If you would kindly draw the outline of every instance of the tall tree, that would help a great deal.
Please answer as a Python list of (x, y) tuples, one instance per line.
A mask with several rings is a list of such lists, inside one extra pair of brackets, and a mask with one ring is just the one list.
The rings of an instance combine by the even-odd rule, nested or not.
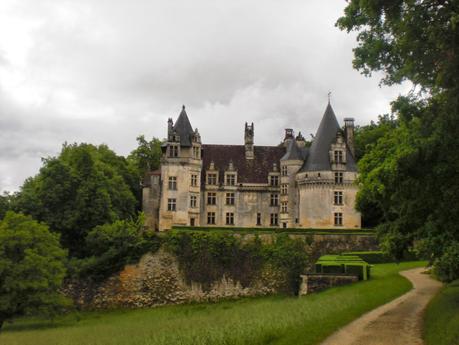
[(77, 255), (81, 256), (85, 254), (85, 236), (95, 226), (113, 222), (120, 219), (135, 217), (139, 207), (139, 203), (137, 197), (139, 189), (138, 180), (124, 157), (118, 156), (105, 145), (97, 146), (86, 144), (64, 144), (60, 156), (45, 159), (38, 175), (25, 181), (15, 203), (15, 208), (20, 211), (31, 215), (37, 220), (46, 222), (53, 231), (60, 232), (63, 245), (70, 250), (71, 255)]
[(162, 141), (156, 138), (152, 138), (149, 142), (144, 135), (137, 136), (138, 147), (131, 152), (127, 158), (130, 163), (135, 169), (139, 178), (142, 179), (147, 172), (158, 169), (160, 165), (161, 153), (162, 155), (161, 148)]
[[(458, 253), (453, 248), (459, 245), (459, 228), (457, 221), (459, 214), (459, 182), (456, 175), (459, 170), (459, 151), (455, 149), (459, 144), (459, 4), (456, 0), (403, 1), (351, 0), (346, 7), (344, 16), (336, 23), (342, 30), (357, 31), (358, 46), (354, 50), (354, 66), (368, 76), (374, 71), (382, 71), (386, 74), (381, 82), (389, 85), (407, 80), (413, 83), (417, 91), (393, 101), (393, 111), (398, 117), (397, 127), (385, 135), (360, 162), (362, 187), (358, 197), (358, 205), (372, 203), (378, 205), (382, 212), (382, 224), (378, 227), (385, 246), (397, 255), (415, 244), (435, 262), (441, 259), (443, 253)], [(457, 269), (448, 277), (459, 276)]]
[(9, 211), (0, 223), (0, 329), (5, 321), (13, 317), (31, 313), (53, 313), (68, 305), (68, 301), (58, 291), (65, 275), (65, 264), (66, 252), (60, 247), (58, 235), (51, 233), (46, 225), (37, 222), (30, 217)]

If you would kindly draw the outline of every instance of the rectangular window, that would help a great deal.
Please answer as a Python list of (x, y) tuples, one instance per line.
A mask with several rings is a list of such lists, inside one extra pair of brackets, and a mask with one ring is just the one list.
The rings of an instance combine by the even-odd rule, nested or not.
[(170, 176), (168, 180), (168, 189), (171, 190), (177, 190), (177, 177), (173, 176)]
[(168, 201), (168, 211), (176, 211), (176, 199), (174, 198), (169, 198)]
[(178, 146), (176, 145), (171, 145), (169, 148), (169, 156), (172, 157), (178, 157)]
[(334, 153), (334, 157), (335, 163), (343, 163), (343, 151), (339, 150), (335, 150)]
[(278, 186), (279, 184), (279, 177), (277, 176), (270, 176), (270, 185), (273, 186)]
[(288, 175), (288, 171), (287, 166), (282, 166), (281, 171), (282, 176), (286, 176)]
[(281, 212), (283, 213), (287, 213), (288, 211), (288, 203), (287, 201), (283, 201), (281, 204)]
[(277, 226), (278, 224), (278, 214), (276, 213), (270, 215), (270, 225), (273, 226)]
[(217, 185), (217, 174), (215, 173), (209, 173), (207, 176), (207, 184), (210, 185)]
[(235, 175), (233, 174), (227, 174), (226, 177), (226, 185), (233, 186), (235, 185)]
[(335, 172), (335, 184), (342, 184), (343, 182), (343, 172)]
[(288, 192), (288, 184), (282, 184), (281, 187), (281, 193), (282, 195), (286, 195)]
[(234, 225), (234, 213), (230, 212), (226, 213), (226, 225)]
[(215, 223), (215, 212), (208, 212), (207, 215), (207, 224), (214, 225)]
[(342, 213), (338, 212), (339, 213), (334, 213), (334, 225), (337, 226), (342, 226), (343, 224), (343, 217)]
[(337, 205), (342, 205), (343, 203), (343, 192), (341, 191), (335, 191), (334, 194), (334, 204)]
[(191, 195), (190, 198), (190, 207), (192, 208), (196, 208), (197, 206), (197, 197), (195, 195)]
[(234, 205), (235, 203), (235, 193), (226, 193), (226, 204), (229, 205)]
[(208, 192), (207, 195), (207, 204), (210, 205), (216, 205), (216, 193), (214, 192)]
[(197, 186), (197, 180), (198, 176), (196, 174), (192, 174), (191, 177), (191, 186)]
[(256, 225), (261, 225), (261, 213), (257, 213), (257, 220)]
[(271, 194), (270, 197), (270, 206), (278, 206), (278, 200), (279, 202), (278, 194)]

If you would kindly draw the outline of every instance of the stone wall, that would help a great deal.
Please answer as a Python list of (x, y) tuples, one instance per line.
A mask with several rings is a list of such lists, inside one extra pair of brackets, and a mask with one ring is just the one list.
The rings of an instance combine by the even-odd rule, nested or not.
[(299, 296), (321, 291), (334, 286), (339, 286), (348, 284), (353, 283), (358, 281), (358, 277), (350, 275), (322, 274), (307, 274), (301, 276), (302, 280), (300, 287)]
[(101, 284), (94, 284), (78, 282), (68, 283), (64, 292), (72, 298), (77, 306), (83, 309), (95, 309), (144, 307), (195, 302), (215, 301), (221, 299), (272, 294), (278, 292), (284, 284), (284, 278), (282, 274), (267, 270), (262, 271), (250, 286), (244, 287), (239, 283), (224, 276), (218, 281), (212, 284), (209, 289), (204, 289), (200, 284), (193, 282), (187, 283), (183, 274), (179, 269), (177, 257), (161, 249), (154, 254), (149, 253), (143, 256), (137, 265), (128, 265), (120, 272), (114, 275)]
[[(260, 273), (258, 277), (254, 277), (252, 284), (244, 287), (238, 282), (224, 276), (208, 288), (204, 288), (198, 283), (186, 281), (184, 273), (180, 271), (177, 258), (161, 248), (157, 253), (144, 255), (136, 265), (128, 265), (120, 272), (115, 274), (105, 281), (97, 284), (85, 282), (69, 282), (64, 290), (74, 301), (76, 305), (84, 309), (98, 309), (128, 307), (148, 307), (169, 304), (176, 304), (194, 302), (214, 301), (225, 298), (237, 298), (245, 296), (255, 296), (279, 293), (285, 286), (285, 278), (282, 273), (266, 269)], [(305, 267), (305, 272), (312, 270), (314, 262), (323, 254), (337, 254), (347, 251), (366, 250), (375, 250), (379, 248), (375, 237), (368, 235), (317, 235), (292, 234), (290, 237), (304, 240), (305, 248), (309, 255), (309, 267)], [(276, 235), (263, 233), (260, 237), (263, 242), (268, 243), (274, 241)], [(253, 239), (253, 234), (239, 235), (244, 242)]]

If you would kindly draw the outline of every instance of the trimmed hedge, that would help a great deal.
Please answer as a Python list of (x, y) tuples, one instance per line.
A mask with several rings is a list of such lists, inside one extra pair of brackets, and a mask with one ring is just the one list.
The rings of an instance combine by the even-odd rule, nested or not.
[(394, 262), (394, 259), (389, 255), (381, 251), (356, 251), (354, 252), (347, 252), (340, 254), (343, 256), (356, 256), (360, 258), (366, 262), (370, 264), (387, 263)]
[(172, 230), (183, 231), (197, 231), (212, 232), (214, 231), (219, 232), (242, 233), (274, 233), (279, 234), (283, 233), (288, 234), (333, 234), (340, 235), (344, 234), (357, 235), (374, 235), (377, 233), (372, 229), (354, 229), (332, 228), (327, 229), (309, 228), (288, 228), (266, 227), (208, 227), (204, 226), (200, 227), (182, 226), (173, 226)]
[(316, 262), (315, 267), (316, 273), (326, 273), (349, 274), (359, 276), (359, 280), (366, 280), (370, 278), (370, 270), (371, 266), (366, 262), (359, 257), (350, 255), (346, 256), (336, 255), (324, 255)]

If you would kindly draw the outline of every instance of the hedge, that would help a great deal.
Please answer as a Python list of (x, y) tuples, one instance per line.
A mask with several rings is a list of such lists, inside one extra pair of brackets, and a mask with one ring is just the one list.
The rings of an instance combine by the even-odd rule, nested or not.
[(348, 274), (357, 275), (359, 278), (359, 280), (366, 280), (370, 278), (370, 265), (359, 257), (350, 255), (346, 256), (338, 255), (324, 255), (316, 262), (315, 267), (316, 273), (331, 273)]
[(381, 251), (357, 251), (353, 252), (347, 252), (340, 254), (343, 256), (355, 256), (359, 257), (366, 262), (370, 264), (385, 263), (395, 262), (394, 261), (394, 259), (389, 255)]
[(344, 234), (355, 235), (374, 235), (377, 233), (372, 229), (355, 229), (333, 228), (324, 229), (314, 228), (288, 228), (266, 227), (207, 227), (177, 226), (173, 226), (171, 230), (184, 231), (198, 231), (211, 232), (215, 231), (219, 232), (240, 233), (274, 233), (278, 234), (282, 233), (289, 234), (333, 234), (340, 235)]

